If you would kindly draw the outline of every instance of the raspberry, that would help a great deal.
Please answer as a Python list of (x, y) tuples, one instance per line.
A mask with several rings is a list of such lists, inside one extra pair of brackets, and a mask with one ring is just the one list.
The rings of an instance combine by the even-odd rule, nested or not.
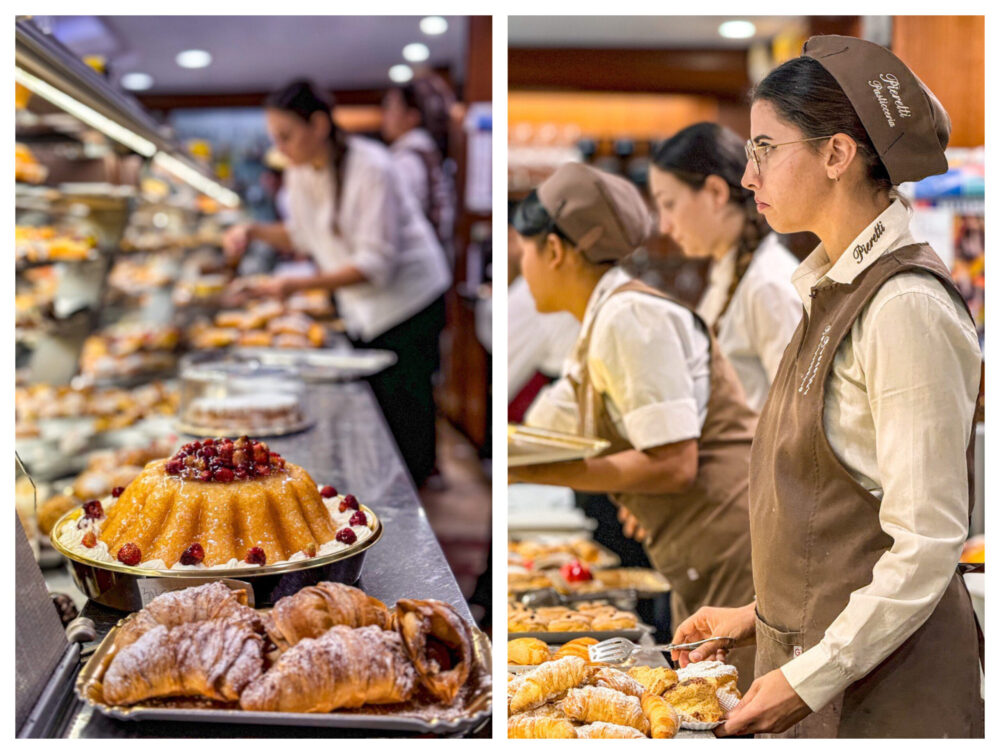
[(258, 464), (254, 467), (257, 475), (260, 476), (268, 476), (270, 473), (270, 467), (265, 464)]
[(195, 565), (201, 563), (205, 556), (204, 551), (201, 545), (197, 543), (193, 543), (183, 553), (180, 558), (180, 562), (184, 565)]
[(175, 475), (180, 475), (184, 467), (184, 462), (181, 458), (175, 457), (167, 462), (165, 469), (168, 474)]
[(117, 559), (125, 565), (134, 566), (138, 565), (141, 561), (141, 552), (138, 546), (131, 542), (123, 545), (119, 550), (117, 554)]
[(349, 509), (355, 510), (355, 511), (359, 510), (359, 503), (354, 495), (349, 494), (344, 497), (339, 506), (340, 512), (344, 512)]
[(351, 526), (367, 526), (367, 517), (363, 511), (357, 510), (351, 517), (349, 522)]
[(264, 550), (260, 547), (253, 547), (248, 550), (245, 560), (249, 564), (264, 565), (266, 562), (266, 556)]
[(331, 498), (337, 496), (337, 490), (333, 486), (327, 485), (321, 489), (320, 493), (323, 498)]
[(213, 477), (213, 473), (210, 469), (206, 469), (201, 471), (198, 477), (201, 481), (211, 481)]
[(213, 476), (213, 480), (221, 482), (232, 482), (235, 477), (234, 471), (229, 468), (221, 467), (214, 471)]
[(96, 537), (93, 531), (89, 531), (84, 534), (82, 539), (82, 543), (85, 547), (92, 548), (96, 546)]
[(123, 493), (125, 488), (121, 486), (117, 486), (111, 491), (111, 495), (117, 499)]
[(103, 508), (99, 500), (92, 500), (87, 502), (83, 505), (84, 517), (88, 519), (101, 519), (104, 515)]
[(337, 532), (335, 539), (339, 542), (350, 545), (354, 543), (357, 539), (356, 534), (349, 528), (345, 528)]

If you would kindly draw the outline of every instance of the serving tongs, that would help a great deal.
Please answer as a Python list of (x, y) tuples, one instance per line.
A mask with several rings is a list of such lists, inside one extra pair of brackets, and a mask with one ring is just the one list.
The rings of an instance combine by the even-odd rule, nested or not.
[(724, 649), (731, 649), (736, 641), (731, 637), (711, 637), (689, 643), (642, 646), (622, 637), (617, 637), (596, 643), (588, 648), (588, 654), (591, 662), (598, 662), (616, 664), (625, 662), (634, 654), (640, 651), (653, 651), (666, 652), (678, 650), (689, 650), (710, 642), (722, 642)]
[(569, 606), (576, 603), (605, 600), (625, 609), (634, 609), (637, 601), (637, 591), (633, 589), (611, 589), (599, 591), (566, 595), (560, 593), (553, 588), (548, 587), (526, 592), (519, 596), (519, 601), (527, 607)]

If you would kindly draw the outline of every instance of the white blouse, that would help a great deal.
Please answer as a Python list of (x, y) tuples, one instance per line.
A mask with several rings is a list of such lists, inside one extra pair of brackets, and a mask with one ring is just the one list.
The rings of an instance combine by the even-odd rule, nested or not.
[(338, 308), (350, 335), (368, 341), (411, 317), (444, 293), (451, 281), (451, 274), (435, 234), (413, 197), (403, 186), (387, 149), (375, 141), (350, 136), (345, 161), (343, 195), (338, 192), (340, 236), (332, 231), (336, 211), (331, 168), (317, 169), (310, 165), (294, 166), (286, 170), (290, 214), (286, 226), (296, 248), (311, 255), (322, 272), (332, 272), (355, 264), (365, 275), (368, 281), (335, 290)]
[(744, 389), (748, 405), (758, 413), (762, 408), (784, 351), (801, 319), (802, 304), (791, 280), (799, 261), (781, 243), (777, 235), (771, 232), (761, 241), (745, 274), (738, 284), (728, 309), (719, 317), (726, 301), (735, 270), (737, 252), (735, 248), (710, 268), (708, 284), (697, 309), (698, 313), (711, 327), (719, 320), (717, 340), (722, 353), (729, 359)]
[[(966, 454), (980, 379), (981, 353), (975, 328), (960, 299), (928, 274), (913, 271), (890, 278), (865, 307), (837, 351), (826, 387), (823, 424), (832, 449), (855, 479), (880, 500), (880, 526), (893, 540), (893, 546), (874, 564), (871, 583), (855, 591), (841, 614), (834, 620), (819, 643), (781, 667), (788, 681), (811, 709), (818, 710), (848, 686), (871, 671), (928, 619), (954, 574), (968, 530), (968, 484)], [(860, 263), (847, 251), (833, 265), (821, 243), (800, 266), (792, 280), (808, 312), (811, 302), (810, 289), (835, 283), (848, 284), (884, 254), (915, 242), (909, 231), (909, 210), (896, 200), (846, 247), (866, 243), (880, 221), (885, 231)]]
[[(602, 277), (589, 299), (580, 331), (586, 332), (593, 326), (589, 350), (583, 363), (571, 355), (564, 367), (564, 376), (541, 393), (526, 414), (525, 424), (578, 434), (579, 410), (569, 377), (579, 378), (587, 368), (595, 389), (605, 396), (607, 409), (619, 433), (639, 450), (699, 437), (706, 416), (710, 389), (709, 340), (689, 310), (670, 301), (640, 292), (627, 292), (611, 296), (612, 292), (631, 279), (623, 269), (614, 267)], [(593, 435), (595, 429), (590, 427), (584, 433)]]
[(535, 374), (540, 372), (550, 377), (560, 376), (565, 361), (571, 353), (580, 331), (580, 323), (569, 312), (539, 313), (524, 278), (519, 276), (509, 285), (507, 293), (508, 317), (508, 354), (507, 358), (508, 392), (508, 401), (513, 400)]

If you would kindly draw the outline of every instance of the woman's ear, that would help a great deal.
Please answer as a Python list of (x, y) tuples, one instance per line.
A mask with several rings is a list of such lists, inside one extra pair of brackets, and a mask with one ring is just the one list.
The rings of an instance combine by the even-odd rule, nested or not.
[(838, 133), (829, 139), (824, 150), (826, 175), (832, 180), (838, 180), (845, 174), (852, 164), (857, 153), (857, 144), (852, 138), (842, 133)]
[(707, 176), (703, 185), (701, 191), (705, 192), (710, 201), (711, 205), (714, 209), (719, 209), (725, 206), (729, 202), (731, 194), (729, 186), (721, 176), (715, 175)]
[(568, 251), (562, 239), (556, 233), (548, 233), (546, 237), (544, 246), (547, 262), (551, 267), (556, 268), (560, 267), (566, 260)]

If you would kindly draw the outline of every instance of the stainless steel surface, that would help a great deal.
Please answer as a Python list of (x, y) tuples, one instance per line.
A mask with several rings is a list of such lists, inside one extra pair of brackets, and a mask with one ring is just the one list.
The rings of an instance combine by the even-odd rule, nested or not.
[(170, 721), (180, 723), (200, 722), (214, 724), (313, 727), (404, 732), (439, 735), (458, 734), (472, 730), (485, 721), (490, 714), (492, 691), (491, 674), (492, 656), (489, 638), (474, 627), (474, 667), (468, 683), (452, 705), (444, 709), (436, 704), (417, 701), (386, 707), (372, 707), (326, 713), (298, 713), (245, 711), (229, 705), (215, 704), (209, 705), (193, 700), (180, 700), (141, 702), (127, 707), (107, 704), (101, 694), (101, 682), (110, 662), (116, 627), (107, 635), (79, 673), (74, 688), (79, 699), (108, 717), (124, 721)]
[[(358, 586), (389, 605), (404, 597), (436, 598), (452, 603), (468, 621), (473, 619), (432, 530), (367, 383), (359, 383), (314, 384), (307, 387), (306, 403), (317, 424), (305, 433), (270, 441), (270, 448), (307, 470), (316, 479), (334, 485), (340, 492), (351, 493), (377, 510), (386, 530), (380, 543), (369, 551)], [(246, 726), (162, 721), (127, 722), (109, 718), (74, 700), (71, 708), (66, 710), (58, 735), (71, 738), (195, 737), (242, 738), (248, 736)], [(257, 726), (253, 732), (254, 737), (371, 737), (365, 731), (289, 726)], [(103, 637), (124, 614), (90, 602), (82, 613), (95, 621)], [(399, 735), (386, 731), (379, 734)]]
[(596, 438), (583, 437), (542, 429), (517, 425), (508, 425), (508, 467), (512, 467), (577, 460), (597, 455), (610, 446), (608, 441)]
[(669, 652), (667, 651), (693, 649), (709, 642), (721, 641), (726, 649), (731, 648), (734, 642), (733, 638), (716, 636), (688, 643), (645, 646), (641, 646), (631, 641), (622, 632), (619, 636), (601, 641), (597, 644), (588, 647), (588, 654), (591, 660), (595, 662), (621, 663), (626, 661), (634, 654), (640, 651), (646, 651)]
[(292, 368), (305, 380), (314, 382), (355, 380), (374, 375), (388, 368), (396, 363), (397, 357), (395, 353), (384, 350), (343, 348), (297, 349), (236, 347), (232, 353), (239, 358), (258, 360), (262, 365)]
[(555, 589), (550, 587), (524, 592), (518, 597), (519, 601), (527, 607), (557, 606), (564, 605), (569, 606), (577, 603), (601, 600), (606, 600), (624, 609), (633, 610), (636, 604), (638, 595), (635, 589), (614, 589), (582, 594), (561, 594)]
[(633, 628), (598, 631), (591, 630), (573, 631), (548, 631), (514, 632), (508, 633), (508, 640), (519, 638), (533, 638), (541, 640), (549, 644), (556, 644), (560, 645), (579, 638), (587, 637), (596, 639), (600, 642), (621, 637), (635, 641), (638, 641), (654, 631), (653, 627), (639, 623)]
[(256, 438), (270, 438), (294, 434), (309, 429), (312, 425), (312, 420), (304, 419), (298, 422), (288, 425), (274, 425), (265, 430), (242, 427), (205, 427), (189, 424), (178, 420), (175, 426), (178, 432), (195, 437), (237, 437), (245, 435), (252, 436)]

